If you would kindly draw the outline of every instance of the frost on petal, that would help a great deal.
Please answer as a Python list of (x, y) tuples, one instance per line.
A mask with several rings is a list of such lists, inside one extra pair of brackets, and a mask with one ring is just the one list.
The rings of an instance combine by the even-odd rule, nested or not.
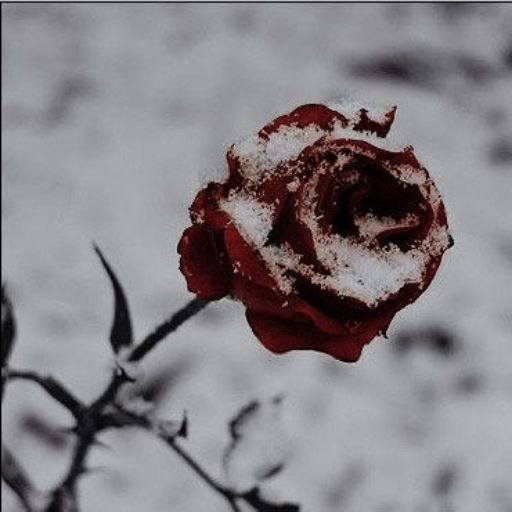
[(271, 133), (266, 140), (257, 135), (251, 136), (233, 146), (232, 151), (240, 163), (240, 170), (244, 177), (252, 181), (259, 181), (269, 178), (281, 163), (297, 158), (304, 149), (324, 136), (326, 132), (316, 125), (312, 124), (303, 128), (295, 126), (284, 126), (275, 132)]
[(312, 145), (323, 137), (365, 140), (371, 143), (385, 144), (392, 148), (404, 147), (396, 141), (384, 141), (394, 120), (396, 107), (374, 105), (368, 108), (356, 102), (345, 101), (330, 104), (329, 108), (323, 105), (306, 105), (297, 109), (290, 114), (278, 118), (267, 126), (257, 134), (247, 137), (233, 146), (228, 155), (228, 161), (236, 161), (239, 165), (239, 170), (246, 179), (256, 182), (268, 179), (275, 173), (280, 164), (296, 159), (304, 149)]
[(371, 104), (367, 102), (364, 104), (349, 98), (343, 98), (330, 104), (329, 107), (339, 112), (349, 118), (349, 127), (356, 131), (373, 133), (380, 137), (384, 138), (388, 133), (394, 120), (396, 111), (396, 106), (392, 106)]
[(285, 464), (286, 454), (284, 430), (280, 418), (282, 399), (281, 395), (268, 400), (251, 402), (241, 409), (231, 421), (229, 427), (231, 441), (224, 454), (224, 468), (229, 486), (239, 493), (250, 491), (262, 481), (271, 477), (280, 471)]
[(277, 353), (298, 349), (319, 350), (344, 361), (356, 361), (365, 344), (384, 331), (398, 311), (418, 298), (431, 281), (451, 240), (441, 197), (427, 171), (417, 159), (411, 146), (402, 144), (389, 131), (394, 120), (396, 108), (343, 101), (327, 105), (311, 104), (303, 105), (265, 125), (259, 132), (231, 146), (227, 156), (229, 174), (224, 182), (211, 184), (198, 194), (192, 208), (192, 227), (186, 230), (180, 243), (181, 269), (186, 276), (189, 288), (203, 298), (217, 298), (227, 293), (245, 305), (250, 326), (263, 345)]
[(335, 123), (347, 126), (347, 119), (342, 113), (323, 104), (306, 104), (298, 107), (290, 113), (279, 117), (264, 127), (259, 133), (261, 137), (266, 138), (271, 134), (285, 127), (293, 126), (302, 129), (306, 128), (313, 125), (324, 131), (330, 130)]
[(256, 247), (262, 247), (265, 243), (272, 228), (273, 212), (272, 206), (263, 203), (248, 195), (242, 194), (231, 193), (228, 198), (220, 203), (221, 209), (227, 213), (239, 231), (245, 239)]

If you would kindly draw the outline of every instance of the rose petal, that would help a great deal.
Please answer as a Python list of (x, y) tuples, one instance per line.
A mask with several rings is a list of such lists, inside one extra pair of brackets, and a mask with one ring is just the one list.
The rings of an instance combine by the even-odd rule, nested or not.
[(224, 232), (224, 238), (226, 249), (236, 271), (249, 280), (260, 285), (273, 289), (277, 289), (277, 284), (270, 276), (268, 270), (258, 254), (243, 238), (238, 231), (233, 225), (228, 225)]
[(231, 286), (231, 273), (230, 268), (218, 246), (217, 236), (214, 231), (202, 225), (194, 225), (185, 230), (178, 245), (178, 252), (181, 256), (180, 261), (180, 269), (186, 278), (189, 291), (195, 293), (201, 298), (208, 300), (214, 300), (219, 299), (229, 293)]
[(275, 353), (283, 353), (292, 350), (313, 350), (326, 353), (344, 362), (353, 362), (358, 361), (365, 343), (372, 339), (375, 335), (368, 336), (346, 337), (329, 335), (320, 331), (313, 326), (305, 323), (292, 322), (252, 311), (248, 309), (246, 315), (249, 324), (254, 333), (266, 348)]
[(376, 310), (359, 312), (349, 308), (343, 301), (339, 300), (337, 318), (322, 311), (315, 305), (297, 295), (287, 296), (283, 294), (275, 287), (261, 286), (236, 274), (233, 280), (233, 287), (234, 295), (246, 305), (251, 311), (267, 315), (283, 321), (300, 322), (314, 326), (324, 334), (340, 336), (359, 336), (362, 332), (371, 333), (373, 337), (386, 330), (394, 315), (394, 311), (381, 314)]
[(296, 215), (298, 207), (295, 197), (291, 197), (282, 204), (269, 237), (269, 242), (278, 245), (286, 243), (298, 254), (302, 256), (302, 261), (317, 268), (319, 264), (315, 253), (314, 244), (311, 233), (300, 219)]
[(229, 218), (219, 207), (219, 200), (222, 198), (225, 185), (217, 182), (210, 182), (205, 188), (200, 190), (196, 196), (190, 208), (190, 215), (193, 222), (201, 223), (203, 222), (215, 229), (221, 229), (229, 222)]
[(321, 129), (326, 130), (330, 130), (337, 119), (343, 127), (347, 126), (348, 122), (345, 116), (340, 113), (320, 104), (307, 104), (299, 107), (290, 113), (279, 117), (264, 127), (258, 134), (261, 137), (267, 139), (269, 135), (277, 131), (283, 126), (295, 126), (303, 128), (311, 124), (315, 124)]

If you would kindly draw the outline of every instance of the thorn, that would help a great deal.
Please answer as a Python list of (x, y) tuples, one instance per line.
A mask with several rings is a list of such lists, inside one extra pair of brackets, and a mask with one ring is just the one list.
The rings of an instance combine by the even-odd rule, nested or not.
[(188, 430), (189, 426), (188, 419), (187, 410), (183, 410), (183, 417), (181, 425), (177, 433), (176, 434), (177, 437), (187, 438), (188, 436)]
[(137, 379), (129, 374), (125, 368), (120, 364), (116, 361), (116, 375), (120, 377), (127, 382), (134, 383), (135, 383)]

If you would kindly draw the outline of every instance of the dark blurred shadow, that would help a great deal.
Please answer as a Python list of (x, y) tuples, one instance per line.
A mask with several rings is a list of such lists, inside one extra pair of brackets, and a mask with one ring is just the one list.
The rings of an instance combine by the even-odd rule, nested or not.
[(504, 138), (492, 143), (488, 149), (488, 157), (489, 161), (492, 165), (502, 167), (510, 170), (510, 165), (512, 162), (512, 142), (510, 138)]
[(61, 450), (67, 447), (70, 442), (70, 435), (64, 431), (65, 430), (49, 422), (43, 417), (32, 412), (27, 412), (20, 418), (20, 428), (53, 449), (57, 450)]
[(44, 118), (46, 124), (52, 126), (57, 126), (68, 119), (77, 103), (83, 100), (88, 99), (94, 96), (96, 92), (96, 87), (91, 79), (86, 76), (74, 75), (76, 76), (67, 76), (63, 78), (57, 86), (54, 94)]
[(499, 72), (492, 64), (472, 55), (459, 53), (451, 54), (430, 48), (414, 48), (409, 50), (391, 49), (383, 53), (362, 58), (348, 65), (349, 72), (355, 77), (376, 80), (385, 80), (410, 84), (410, 85), (427, 89), (437, 89), (454, 80), (466, 82), (475, 85), (481, 85), (494, 78)]
[(131, 387), (130, 392), (131, 395), (143, 398), (146, 401), (153, 403), (157, 409), (161, 404), (169, 395), (185, 375), (189, 374), (191, 365), (191, 360), (186, 357), (182, 357), (170, 364), (160, 369), (154, 371), (150, 374), (146, 376), (138, 383)]
[(456, 356), (461, 350), (461, 345), (454, 332), (442, 326), (436, 325), (432, 325), (408, 330), (398, 333), (392, 341), (392, 347), (399, 355), (405, 355), (411, 351), (419, 348), (426, 349), (441, 357), (448, 358)]

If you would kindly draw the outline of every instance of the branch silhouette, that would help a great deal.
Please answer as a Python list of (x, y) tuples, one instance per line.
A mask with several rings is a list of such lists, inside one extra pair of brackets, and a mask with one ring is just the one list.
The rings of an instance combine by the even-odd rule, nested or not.
[(181, 325), (204, 309), (210, 302), (194, 298), (151, 331), (140, 343), (133, 345), (131, 338), (132, 328), (127, 300), (120, 282), (99, 248), (94, 246), (114, 290), (114, 319), (110, 336), (111, 346), (117, 357), (116, 365), (106, 386), (96, 399), (87, 404), (80, 400), (60, 381), (49, 375), (42, 375), (32, 370), (18, 370), (9, 367), (8, 360), (14, 341), (14, 319), (12, 305), (3, 287), (2, 292), (2, 334), (7, 333), (9, 344), (8, 354), (2, 360), (2, 384), (11, 383), (15, 381), (27, 381), (37, 385), (51, 398), (68, 410), (74, 421), (71, 431), (76, 438), (67, 470), (58, 483), (45, 494), (39, 493), (25, 471), (8, 448), (3, 448), (2, 463), (2, 478), (18, 497), (26, 512), (76, 512), (80, 510), (77, 487), (81, 476), (87, 473), (87, 459), (92, 448), (99, 443), (97, 436), (106, 429), (137, 426), (157, 435), (209, 488), (226, 501), (232, 512), (241, 512), (240, 502), (257, 511), (282, 512), (298, 512), (298, 506), (288, 504), (282, 505), (268, 503), (259, 497), (258, 489), (244, 494), (238, 493), (216, 480), (183, 446), (178, 439), (186, 436), (187, 426), (186, 418), (169, 426), (169, 422), (163, 422), (144, 414), (136, 414), (125, 407), (119, 401), (118, 393), (123, 386), (136, 380), (133, 375), (133, 367), (152, 351), (168, 336), (176, 331)]

